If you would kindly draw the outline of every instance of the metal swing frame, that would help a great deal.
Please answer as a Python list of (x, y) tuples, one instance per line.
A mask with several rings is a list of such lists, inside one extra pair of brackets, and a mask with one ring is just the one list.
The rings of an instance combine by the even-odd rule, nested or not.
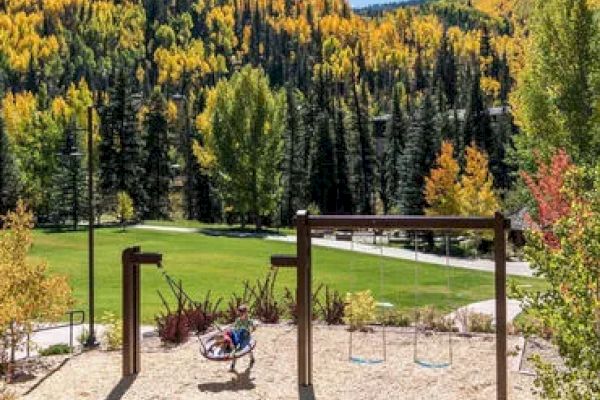
[[(451, 367), (453, 360), (452, 335), (451, 331), (448, 332), (448, 361), (440, 362), (427, 361), (419, 356), (419, 343), (418, 338), (420, 331), (418, 318), (417, 317), (418, 313), (417, 304), (418, 293), (415, 289), (414, 313), (415, 321), (413, 344), (413, 362), (418, 365), (425, 368), (437, 369)], [(444, 237), (445, 251), (445, 263), (447, 278), (447, 287), (448, 291), (447, 296), (450, 297), (450, 273), (449, 254), (450, 250), (448, 233), (445, 233)], [(414, 248), (415, 262), (419, 261), (418, 260), (419, 245), (418, 232), (414, 231)], [(418, 282), (418, 274), (419, 266), (415, 264), (415, 288)]]
[[(358, 356), (354, 356), (353, 347), (353, 330), (349, 330), (348, 360), (356, 364), (365, 365), (369, 365), (380, 364), (387, 361), (387, 353), (386, 330), (386, 324), (384, 320), (381, 324), (382, 346), (382, 358), (367, 358)], [(377, 302), (376, 306), (380, 308), (385, 312), (385, 309), (392, 305), (386, 302)], [(380, 262), (380, 293), (383, 286), (383, 278), (381, 268), (381, 260)], [(380, 246), (380, 257), (383, 257), (383, 243)], [(354, 242), (352, 238), (351, 245), (351, 250), (354, 250)], [(374, 236), (374, 241), (376, 240), (376, 236)], [(353, 231), (352, 237), (355, 236)]]
[(311, 229), (349, 229), (360, 228), (422, 230), (490, 230), (494, 232), (495, 276), (496, 321), (496, 370), (497, 400), (507, 400), (507, 393), (506, 290), (506, 232), (510, 227), (510, 223), (499, 211), (492, 217), (425, 216), (327, 215), (310, 215), (303, 209), (296, 214), (297, 255), (272, 255), (271, 260), (272, 267), (295, 267), (297, 271), (298, 339), (297, 350), (298, 383), (301, 391), (312, 390), (313, 376), (312, 309), (312, 290)]

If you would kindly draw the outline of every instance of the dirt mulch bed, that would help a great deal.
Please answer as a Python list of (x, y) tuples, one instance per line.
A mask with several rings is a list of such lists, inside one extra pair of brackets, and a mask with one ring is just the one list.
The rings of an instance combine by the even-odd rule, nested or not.
[[(121, 358), (119, 352), (92, 351), (72, 359), (38, 386), (26, 399), (142, 399), (146, 400), (209, 399), (297, 399), (296, 360), (296, 329), (290, 326), (264, 326), (255, 333), (258, 344), (256, 351), (256, 363), (252, 369), (248, 368), (248, 357), (238, 360), (237, 373), (228, 373), (228, 363), (210, 362), (199, 356), (197, 340), (193, 339), (181, 346), (160, 350), (157, 338), (144, 338), (144, 351), (142, 355), (142, 372), (134, 381), (120, 380)], [(413, 335), (399, 329), (388, 329), (386, 333), (387, 353), (386, 362), (370, 365), (359, 365), (348, 361), (348, 333), (341, 327), (334, 328), (314, 326), (314, 391), (316, 399), (437, 399), (495, 399), (495, 342), (493, 337), (453, 338), (451, 367), (438, 369), (424, 368), (413, 363)], [(371, 334), (353, 334), (353, 351), (355, 355), (370, 359), (382, 358), (382, 337), (379, 331)], [(429, 337), (419, 337), (419, 356), (434, 362), (447, 360), (448, 352), (447, 335), (434, 335)], [(510, 371), (509, 376), (510, 399), (526, 400), (535, 398), (531, 395), (532, 377)], [(509, 338), (509, 349), (515, 349), (518, 338)]]

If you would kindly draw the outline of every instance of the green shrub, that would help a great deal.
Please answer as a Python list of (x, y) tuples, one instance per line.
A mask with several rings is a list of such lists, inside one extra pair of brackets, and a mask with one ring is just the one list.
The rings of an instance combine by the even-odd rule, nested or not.
[(410, 315), (401, 311), (394, 309), (394, 310), (382, 312), (378, 318), (381, 323), (388, 326), (403, 327), (407, 327), (411, 325), (412, 319)]
[[(315, 303), (320, 312), (320, 315), (328, 325), (340, 325), (344, 323), (345, 307), (345, 303), (341, 295), (338, 291), (331, 289), (327, 286), (325, 286), (325, 295), (322, 301), (317, 298), (316, 293), (312, 296), (315, 297)], [(319, 289), (323, 286), (321, 285)]]
[(122, 345), (122, 322), (115, 314), (108, 312), (104, 312), (104, 313), (100, 320), (105, 327), (103, 334), (103, 338), (106, 344), (107, 350), (114, 350), (119, 349)]
[(55, 344), (51, 345), (48, 347), (39, 351), (40, 356), (48, 356), (66, 354), (70, 354), (71, 350), (70, 346), (64, 343), (58, 343), (60, 344)]
[(495, 332), (493, 325), (493, 318), (490, 314), (472, 312), (468, 314), (468, 324), (467, 324), (469, 332), (486, 333), (491, 333)]
[(352, 293), (347, 293), (346, 298), (344, 322), (349, 325), (351, 330), (365, 330), (367, 325), (376, 319), (376, 303), (369, 289), (365, 291), (363, 291)]
[(453, 322), (451, 318), (446, 317), (443, 313), (439, 312), (434, 306), (429, 305), (416, 310), (415, 317), (415, 322), (419, 329), (446, 332), (454, 330), (453, 326)]

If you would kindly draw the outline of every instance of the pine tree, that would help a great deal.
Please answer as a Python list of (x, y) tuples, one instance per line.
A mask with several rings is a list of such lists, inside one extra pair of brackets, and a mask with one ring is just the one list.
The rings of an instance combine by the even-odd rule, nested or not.
[(400, 161), (400, 186), (398, 192), (398, 203), (401, 214), (410, 215), (422, 215), (425, 204), (424, 193), (424, 178), (432, 167), (439, 143), (435, 123), (435, 111), (430, 96), (426, 93), (416, 114), (413, 118), (408, 131), (406, 142)]
[(16, 206), (17, 201), (20, 193), (20, 178), (18, 174), (17, 166), (13, 157), (8, 137), (4, 129), (3, 121), (0, 117), (0, 215), (5, 215), (9, 210), (13, 210)]
[(147, 206), (148, 197), (143, 184), (144, 166), (145, 158), (143, 154), (144, 146), (137, 120), (137, 110), (139, 106), (132, 73), (129, 68), (121, 67), (117, 73), (113, 83), (109, 89), (109, 103), (101, 113), (102, 119), (100, 153), (100, 187), (106, 199), (114, 199), (118, 191), (126, 191), (133, 199), (135, 210), (143, 216)]
[(488, 110), (485, 104), (484, 97), (480, 85), (480, 75), (478, 63), (474, 63), (471, 78), (469, 90), (469, 95), (465, 112), (461, 146), (458, 150), (460, 154), (464, 148), (474, 143), (489, 154), (491, 154), (495, 151), (494, 146), (494, 136)]
[(331, 138), (331, 125), (329, 117), (325, 112), (320, 112), (317, 117), (317, 130), (315, 140), (311, 149), (312, 153), (310, 175), (310, 192), (311, 202), (316, 203), (322, 213), (331, 213), (336, 211), (336, 198), (335, 175), (334, 170), (335, 164), (333, 144)]
[(444, 97), (451, 108), (455, 107), (457, 92), (457, 74), (455, 57), (453, 47), (449, 42), (445, 30), (437, 53), (437, 57), (435, 65), (435, 82), (439, 92), (443, 93)]
[(301, 93), (289, 85), (286, 89), (287, 110), (285, 131), (283, 131), (284, 141), (284, 149), (282, 165), (282, 182), (283, 188), (281, 222), (286, 225), (291, 225), (295, 213), (306, 204), (305, 186), (304, 161), (305, 132), (304, 125), (303, 116), (305, 104)]
[(352, 136), (352, 149), (351, 151), (353, 175), (352, 183), (356, 197), (355, 203), (360, 214), (373, 214), (373, 203), (372, 198), (376, 184), (375, 180), (376, 172), (376, 161), (368, 111), (368, 94), (364, 83), (361, 85), (353, 84), (350, 116), (348, 126)]
[(351, 214), (354, 209), (353, 197), (350, 187), (350, 173), (348, 165), (348, 147), (346, 138), (347, 134), (345, 126), (344, 115), (342, 110), (336, 109), (335, 134), (335, 173), (336, 195), (336, 213), (341, 214)]
[(75, 120), (71, 119), (67, 124), (64, 130), (64, 139), (58, 155), (58, 159), (57, 168), (53, 175), (53, 183), (51, 192), (50, 213), (50, 217), (53, 222), (61, 225), (70, 220), (75, 231), (83, 215), (84, 217), (87, 191), (86, 176), (82, 164), (82, 155), (77, 134), (77, 126)]
[(423, 62), (421, 52), (419, 48), (415, 62), (414, 69), (414, 91), (422, 91), (428, 87), (428, 81), (426, 67)]
[(171, 161), (169, 155), (169, 126), (166, 115), (167, 111), (166, 102), (159, 88), (156, 88), (152, 94), (149, 101), (149, 109), (145, 117), (144, 123), (145, 133), (145, 149), (144, 154), (147, 158), (145, 164), (144, 184), (146, 193), (150, 196), (145, 211), (145, 217), (151, 219), (160, 219), (167, 218), (169, 214), (169, 190), (172, 177), (171, 166)]
[(400, 181), (400, 160), (404, 150), (407, 132), (406, 131), (406, 124), (400, 102), (400, 90), (396, 87), (393, 94), (391, 119), (389, 121), (386, 133), (386, 144), (384, 173), (385, 187), (383, 199), (384, 207), (384, 213), (388, 213), (392, 205), (397, 204)]

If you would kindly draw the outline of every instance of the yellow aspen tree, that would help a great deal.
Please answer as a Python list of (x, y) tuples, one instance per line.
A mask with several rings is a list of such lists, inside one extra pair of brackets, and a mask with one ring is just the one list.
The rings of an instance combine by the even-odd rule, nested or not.
[(493, 177), (489, 171), (488, 156), (474, 145), (466, 147), (466, 163), (465, 170), (460, 181), (460, 193), (459, 195), (461, 214), (469, 216), (489, 216), (494, 214), (499, 208), (499, 203), (496, 195), (493, 189)]
[(459, 164), (453, 156), (454, 148), (453, 144), (448, 141), (444, 141), (436, 161), (435, 167), (430, 171), (430, 175), (425, 178), (425, 185), (424, 194), (428, 206), (425, 210), (426, 215), (459, 215), (461, 211), (459, 198), (460, 192), (460, 185), (458, 180), (460, 169)]
[(0, 343), (6, 346), (6, 350), (0, 347), (0, 351), (9, 351), (10, 360), (14, 362), (16, 349), (23, 341), (27, 334), (31, 332), (36, 321), (51, 321), (62, 317), (72, 303), (71, 291), (66, 276), (50, 275), (47, 271), (47, 266), (45, 262), (31, 260), (28, 256), (32, 243), (33, 214), (26, 209), (23, 202), (19, 200), (16, 210), (1, 218), (0, 223), (3, 227), (0, 234)]

